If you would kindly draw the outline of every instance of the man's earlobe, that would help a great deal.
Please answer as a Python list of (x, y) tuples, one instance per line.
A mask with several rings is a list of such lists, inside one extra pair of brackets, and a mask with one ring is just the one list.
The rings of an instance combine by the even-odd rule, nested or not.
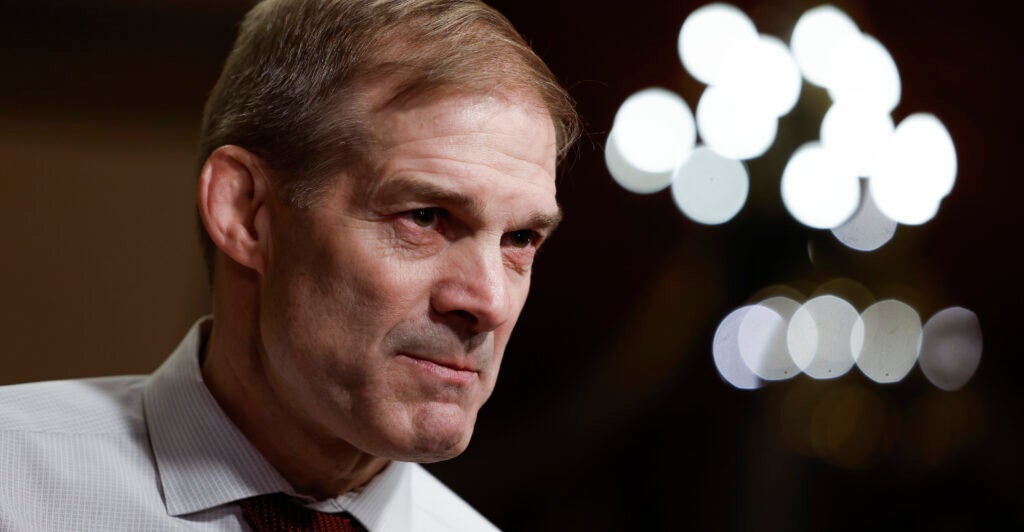
[(198, 185), (198, 208), (206, 229), (214, 244), (232, 260), (261, 274), (265, 272), (270, 237), (265, 218), (270, 214), (267, 205), (269, 185), (264, 164), (260, 157), (238, 146), (229, 145), (220, 147), (209, 156), (202, 168)]

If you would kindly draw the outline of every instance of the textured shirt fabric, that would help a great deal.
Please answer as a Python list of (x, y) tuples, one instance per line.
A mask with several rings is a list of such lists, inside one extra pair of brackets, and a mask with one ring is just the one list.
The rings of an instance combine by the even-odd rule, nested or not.
[[(172, 355), (151, 376), (126, 376), (33, 383), (0, 387), (0, 531), (249, 531), (238, 500), (278, 491), (297, 496), (287, 481), (265, 460), (223, 412), (203, 382), (199, 360), (202, 320), (195, 324)], [(372, 532), (469, 532), (498, 530), (418, 464), (393, 462), (361, 489), (322, 502), (299, 497), (308, 507), (327, 512), (349, 511)]]

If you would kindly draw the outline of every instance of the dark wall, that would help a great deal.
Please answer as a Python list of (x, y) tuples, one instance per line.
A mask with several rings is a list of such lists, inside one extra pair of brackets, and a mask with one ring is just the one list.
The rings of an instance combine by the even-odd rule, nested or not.
[[(508, 351), (497, 392), (482, 413), (474, 443), (463, 457), (431, 468), (504, 530), (845, 529), (895, 526), (957, 530), (989, 529), (1001, 521), (1024, 525), (1021, 402), (1016, 393), (1021, 377), (1021, 269), (1013, 257), (1021, 239), (1020, 104), (1013, 78), (1021, 52), (1013, 16), (995, 3), (847, 1), (838, 5), (889, 48), (901, 71), (904, 93), (896, 118), (923, 110), (943, 119), (957, 145), (960, 166), (957, 186), (932, 223), (899, 230), (892, 243), (866, 255), (841, 248), (827, 232), (805, 229), (783, 211), (777, 180), (792, 149), (813, 137), (826, 105), (824, 94), (806, 85), (800, 105), (780, 126), (782, 134), (769, 154), (750, 163), (753, 195), (737, 219), (721, 227), (700, 227), (680, 216), (667, 193), (637, 197), (617, 187), (604, 169), (602, 147), (618, 103), (634, 91), (653, 85), (674, 89), (694, 106), (703, 88), (682, 70), (675, 52), (676, 33), (696, 1), (623, 2), (509, 0), (496, 2), (570, 88), (589, 127), (560, 182), (560, 199), (568, 218), (538, 262), (532, 294)], [(217, 75), (246, 2), (13, 1), (0, 19), (0, 286), (5, 297), (0, 307), (0, 383), (150, 371), (168, 354), (192, 321), (210, 308), (193, 222), (194, 146), (202, 102)], [(877, 385), (856, 372), (823, 384), (802, 377), (755, 391), (739, 391), (720, 380), (711, 358), (711, 339), (719, 320), (765, 286), (784, 282), (809, 287), (837, 277), (853, 278), (881, 297), (899, 297), (927, 316), (955, 304), (977, 312), (986, 338), (981, 367), (964, 390), (947, 394), (930, 385), (917, 368), (898, 385)], [(761, 31), (787, 39), (798, 16), (813, 2), (741, 2)]]

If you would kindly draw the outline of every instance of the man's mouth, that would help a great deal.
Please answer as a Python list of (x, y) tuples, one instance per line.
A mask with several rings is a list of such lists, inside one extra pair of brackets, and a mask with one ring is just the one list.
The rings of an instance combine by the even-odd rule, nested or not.
[(466, 361), (449, 359), (438, 357), (428, 357), (411, 353), (399, 352), (398, 358), (408, 362), (423, 372), (451, 384), (468, 385), (479, 378), (479, 371)]

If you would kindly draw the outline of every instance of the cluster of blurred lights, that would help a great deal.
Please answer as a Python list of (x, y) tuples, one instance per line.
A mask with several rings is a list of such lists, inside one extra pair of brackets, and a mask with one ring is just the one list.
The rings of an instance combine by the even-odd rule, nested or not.
[(753, 22), (738, 8), (725, 4), (712, 4), (695, 10), (684, 22), (678, 40), (679, 55), (685, 68), (697, 79), (708, 86), (697, 104), (696, 119), (701, 138), (710, 147), (725, 156), (740, 160), (752, 159), (765, 153), (775, 140), (779, 118), (791, 111), (798, 101), (802, 84), (800, 70), (787, 46), (776, 37), (759, 34)]
[[(899, 383), (918, 363), (929, 382), (944, 390), (956, 390), (965, 385), (973, 375), (980, 361), (982, 349), (982, 338), (979, 320), (972, 311), (959, 307), (948, 308), (934, 314), (923, 327), (919, 314), (909, 305), (894, 299), (873, 302), (861, 312), (850, 302), (825, 287), (805, 301), (792, 290), (739, 308), (724, 317), (715, 334), (713, 344), (714, 361), (722, 377), (736, 388), (753, 389), (761, 387), (765, 381), (785, 380), (802, 373), (819, 380), (832, 379), (845, 375), (855, 366), (867, 377), (878, 383)], [(848, 285), (860, 286), (847, 280)]]
[[(634, 193), (654, 193), (671, 186), (675, 203), (686, 216), (702, 224), (722, 224), (733, 218), (746, 203), (750, 178), (742, 161), (762, 156), (776, 140), (779, 118), (790, 112), (799, 99), (803, 79), (826, 89), (833, 103), (821, 123), (820, 140), (803, 145), (793, 153), (780, 179), (783, 203), (794, 218), (808, 227), (831, 230), (837, 239), (853, 249), (871, 252), (891, 240), (898, 224), (919, 225), (934, 217), (943, 198), (953, 190), (958, 163), (952, 139), (943, 124), (932, 114), (914, 113), (895, 126), (891, 114), (901, 99), (901, 76), (890, 54), (879, 41), (863, 33), (845, 13), (828, 4), (804, 12), (795, 26), (789, 47), (776, 37), (759, 34), (753, 22), (739, 8), (719, 2), (698, 8), (685, 21), (679, 35), (679, 53), (685, 70), (707, 86), (693, 114), (683, 98), (665, 89), (649, 88), (630, 95), (618, 110), (606, 145), (606, 162), (613, 179)], [(703, 145), (696, 146), (698, 133)]]
[[(933, 114), (913, 113), (896, 126), (891, 115), (900, 101), (902, 90), (898, 69), (887, 49), (876, 39), (863, 33), (845, 13), (830, 4), (808, 10), (798, 21), (792, 34), (791, 49), (805, 79), (827, 90), (833, 102), (820, 125), (820, 141), (803, 146), (793, 155), (782, 176), (782, 197), (787, 208), (798, 221), (810, 227), (831, 230), (840, 241), (854, 249), (869, 251), (882, 246), (892, 237), (897, 224), (920, 225), (934, 218), (942, 200), (952, 191), (957, 171), (957, 159), (954, 144), (945, 126)], [(826, 193), (822, 181), (835, 182), (836, 186)], [(867, 187), (863, 191), (858, 182), (861, 177), (867, 180)]]

